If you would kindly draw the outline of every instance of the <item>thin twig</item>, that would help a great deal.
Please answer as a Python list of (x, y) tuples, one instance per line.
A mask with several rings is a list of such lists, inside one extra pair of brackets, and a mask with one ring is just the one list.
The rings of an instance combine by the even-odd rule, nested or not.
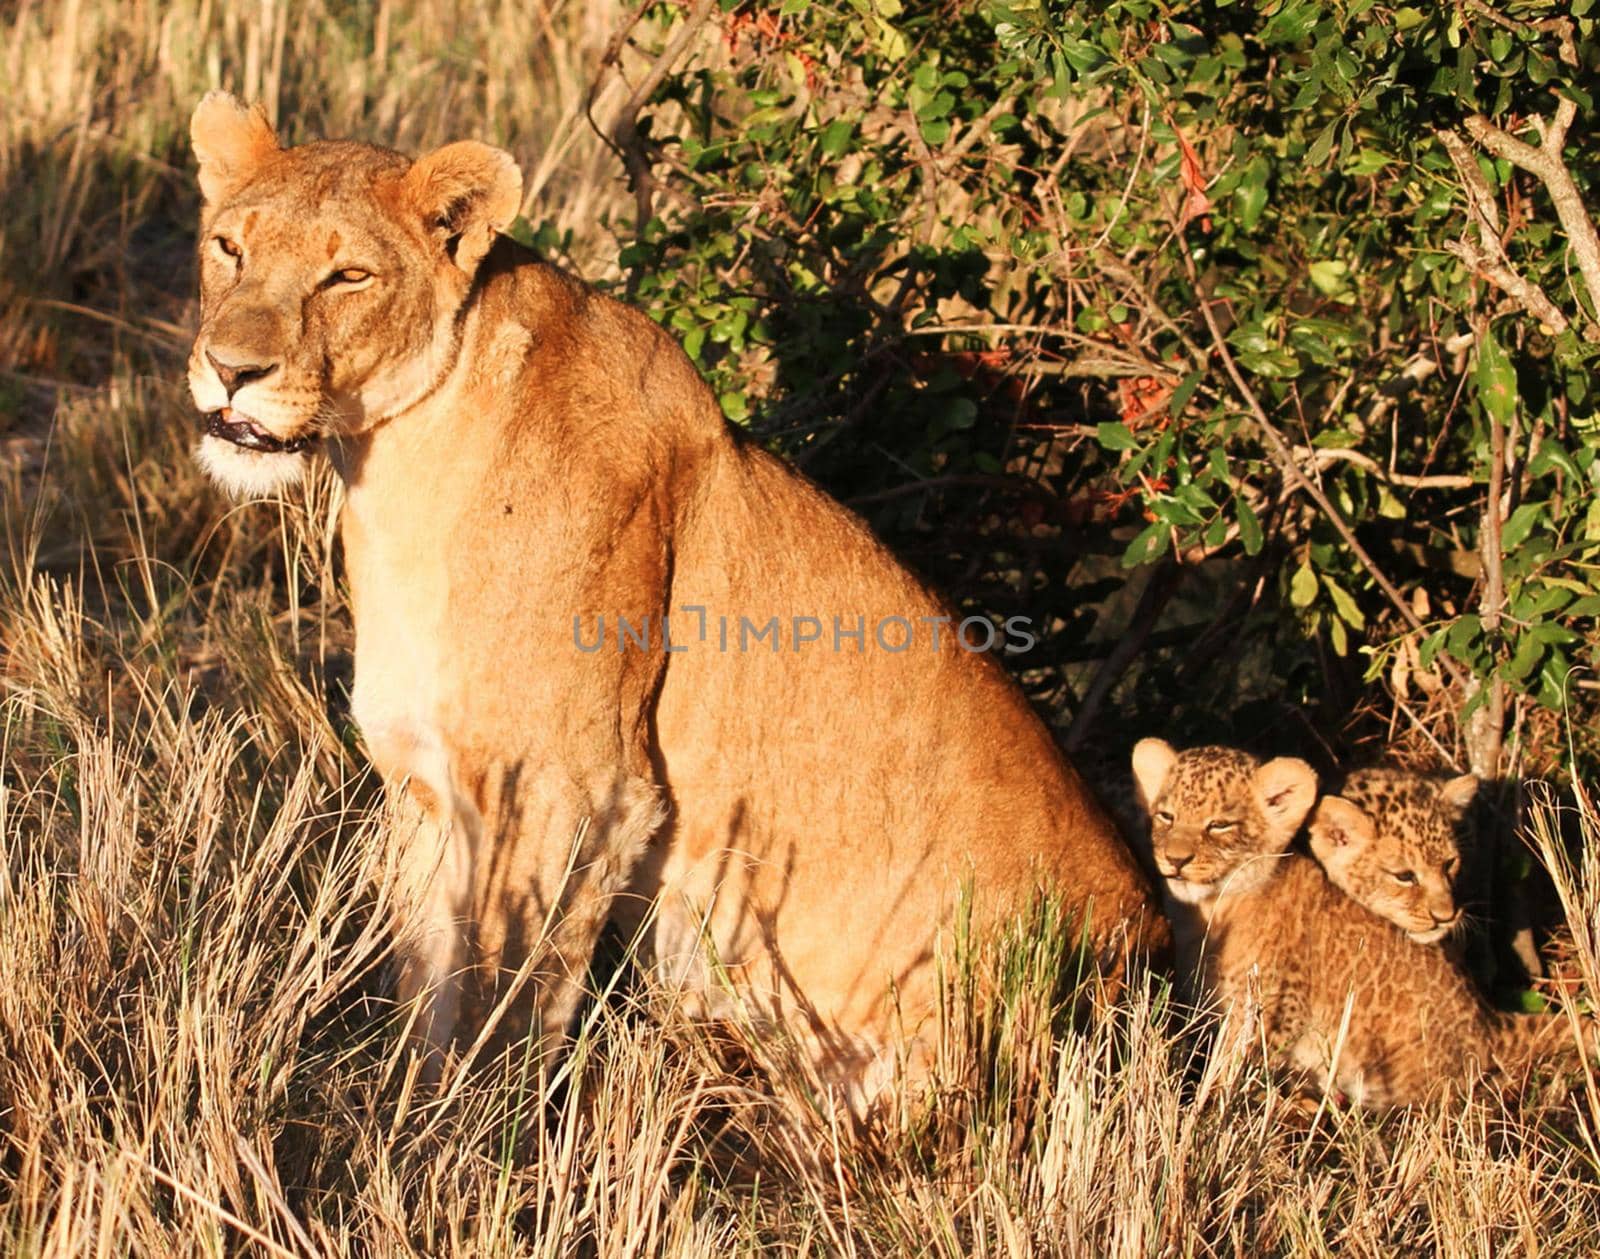
[(1039, 482), (1027, 478), (994, 474), (953, 474), (931, 477), (856, 496), (848, 500), (849, 506), (856, 507), (888, 501), (919, 492), (958, 487), (1000, 491), (1035, 497), (1050, 502), (1057, 502), (1057, 496)]
[(1400, 487), (1414, 489), (1471, 489), (1476, 483), (1471, 476), (1456, 474), (1440, 474), (1426, 475), (1389, 472), (1376, 460), (1356, 450), (1341, 448), (1309, 448), (1296, 445), (1293, 450), (1297, 458), (1309, 460), (1318, 465), (1345, 462), (1361, 468), (1380, 481)]
[[(1210, 299), (1199, 295), (1198, 278), (1193, 260), (1187, 248), (1179, 251), (1196, 293), (1200, 312), (1211, 336), (1214, 348), (1237, 392), (1252, 415), (1282, 474), (1313, 502), (1340, 535), (1354, 556), (1407, 624), (1415, 630), (1425, 629), (1424, 624), (1396, 586), (1378, 566), (1356, 536), (1354, 531), (1317, 484), (1308, 476), (1294, 456), (1293, 448), (1272, 423), (1263, 406), (1238, 368), (1215, 316)], [(1468, 678), (1452, 659), (1441, 654), (1439, 660), (1453, 680), (1464, 687)]]

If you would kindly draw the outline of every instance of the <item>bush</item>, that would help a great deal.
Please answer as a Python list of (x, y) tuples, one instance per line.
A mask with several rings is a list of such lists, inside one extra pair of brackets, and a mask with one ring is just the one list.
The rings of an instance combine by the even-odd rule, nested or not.
[[(808, 3), (659, 6), (655, 91), (612, 129), (633, 178), (640, 226), (624, 232), (628, 290), (685, 341), (729, 415), (867, 513), (897, 547), (972, 610), (1044, 617), (1049, 632), (1022, 665), (1025, 682), (1068, 725), (1069, 746), (1111, 726), (1305, 740), (1308, 723), (1339, 753), (1380, 731), (1406, 732), (1421, 754), (1501, 775), (1512, 739), (1524, 764), (1592, 763), (1600, 518), (1600, 426), (1589, 376), (1600, 349), (1600, 251), (1589, 214), (1600, 172), (1592, 139), (1595, 26), (1588, 3), (1397, 5), (1358, 0), (1286, 0), (1261, 6), (1148, 3)], [(1554, 716), (1570, 710), (1581, 742), (1570, 749)]]

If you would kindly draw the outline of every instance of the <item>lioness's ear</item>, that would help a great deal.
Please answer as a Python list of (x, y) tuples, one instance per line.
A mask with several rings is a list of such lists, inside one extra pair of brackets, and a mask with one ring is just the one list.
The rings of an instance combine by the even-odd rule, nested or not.
[(1464, 815), (1474, 799), (1479, 787), (1479, 781), (1472, 773), (1447, 780), (1439, 788), (1439, 795), (1441, 800), (1454, 817), (1459, 818)]
[(1263, 765), (1256, 771), (1254, 781), (1258, 804), (1269, 823), (1282, 834), (1285, 845), (1298, 830), (1317, 797), (1317, 781), (1315, 771), (1305, 762), (1297, 758), (1276, 758)]
[(436, 234), (449, 257), (465, 274), (472, 275), (497, 234), (510, 224), (520, 209), (523, 177), (515, 161), (507, 152), (477, 142), (465, 141), (446, 145), (418, 159), (404, 177), (404, 192), (428, 229)]
[(1318, 803), (1310, 824), (1314, 850), (1329, 848), (1363, 847), (1373, 841), (1377, 833), (1373, 821), (1364, 811), (1350, 801), (1338, 796), (1326, 796)]
[(227, 91), (214, 90), (207, 93), (196, 106), (191, 119), (191, 140), (199, 165), (199, 183), (206, 204), (215, 205), (246, 181), (264, 159), (279, 151), (277, 138), (261, 106), (247, 107)]
[(1136, 784), (1144, 806), (1147, 811), (1152, 807), (1178, 755), (1170, 744), (1158, 738), (1146, 738), (1135, 745), (1132, 755), (1132, 767)]

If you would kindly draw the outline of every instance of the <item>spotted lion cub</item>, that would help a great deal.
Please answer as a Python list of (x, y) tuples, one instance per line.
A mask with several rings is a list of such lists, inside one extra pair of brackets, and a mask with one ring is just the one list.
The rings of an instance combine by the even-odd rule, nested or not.
[(1429, 944), (1443, 940), (1464, 920), (1457, 898), (1457, 884), (1462, 858), (1460, 829), (1479, 785), (1474, 775), (1463, 775), (1442, 782), (1402, 770), (1378, 767), (1350, 773), (1338, 795), (1325, 796), (1318, 807), (1321, 824), (1311, 830), (1312, 851), (1331, 880), (1358, 903), (1403, 929), (1415, 942)]
[[(1487, 1073), (1510, 1074), (1531, 1065), (1542, 1042), (1558, 1038), (1561, 1016), (1507, 1017), (1486, 1007), (1465, 973), (1440, 949), (1419, 947), (1400, 929), (1341, 892), (1316, 861), (1289, 848), (1307, 813), (1314, 838), (1331, 826), (1327, 800), (1314, 811), (1316, 776), (1306, 763), (1284, 758), (1263, 763), (1233, 748), (1205, 747), (1179, 753), (1160, 739), (1146, 739), (1134, 748), (1132, 769), (1151, 824), (1152, 853), (1172, 901), (1189, 909), (1174, 930), (1184, 968), (1196, 977), (1197, 995), (1223, 1012), (1222, 1047), (1237, 1053), (1264, 1042), (1273, 1064), (1360, 1104), (1378, 1107), (1409, 1104)], [(1343, 800), (1330, 809), (1335, 822), (1354, 806)]]

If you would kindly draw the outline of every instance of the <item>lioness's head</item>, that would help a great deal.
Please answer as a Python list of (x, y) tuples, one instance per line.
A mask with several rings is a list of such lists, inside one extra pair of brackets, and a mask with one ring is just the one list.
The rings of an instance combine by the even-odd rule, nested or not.
[(206, 424), (197, 457), (216, 480), (237, 494), (264, 493), (300, 476), (302, 455), (321, 440), (352, 436), (405, 410), (435, 389), (454, 362), (458, 318), (484, 254), (521, 206), (521, 175), (508, 153), (472, 141), (448, 145), (415, 160), (376, 146), (335, 140), (282, 149), (264, 115), (223, 92), (210, 92), (197, 106), (190, 125), (203, 199), (199, 245), (201, 324), (189, 361), (189, 385)]
[(1153, 854), (1170, 894), (1180, 902), (1199, 904), (1227, 891), (1245, 891), (1271, 874), (1275, 859), (1285, 854), (1317, 796), (1317, 778), (1311, 767), (1297, 758), (1277, 758), (1263, 764), (1247, 753), (1227, 747), (1200, 747), (1179, 753), (1161, 739), (1145, 739), (1135, 746), (1132, 761), (1136, 785), (1150, 821)]

